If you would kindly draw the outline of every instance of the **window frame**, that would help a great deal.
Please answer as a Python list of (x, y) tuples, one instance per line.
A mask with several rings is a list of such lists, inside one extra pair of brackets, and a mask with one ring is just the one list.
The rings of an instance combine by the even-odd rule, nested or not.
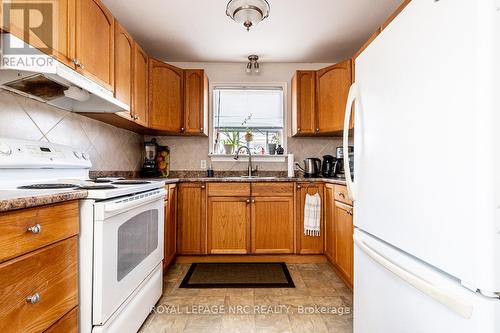
[(247, 163), (246, 155), (242, 155), (241, 158), (236, 161), (233, 159), (234, 155), (217, 154), (213, 154), (214, 126), (214, 99), (213, 101), (214, 90), (220, 87), (241, 88), (281, 88), (283, 93), (283, 99), (282, 103), (283, 109), (283, 131), (282, 146), (284, 149), (284, 155), (252, 155), (252, 161), (261, 162), (285, 162), (287, 153), (288, 121), (288, 97), (287, 82), (209, 82), (209, 117), (208, 121), (209, 125), (209, 138), (208, 155), (212, 162), (244, 162)]

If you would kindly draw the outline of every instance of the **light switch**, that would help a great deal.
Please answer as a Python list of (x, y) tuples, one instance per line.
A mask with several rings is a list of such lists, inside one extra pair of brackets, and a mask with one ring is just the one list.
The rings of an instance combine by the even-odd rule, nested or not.
[(200, 167), (202, 169), (206, 169), (207, 166), (206, 161), (207, 160), (201, 160)]

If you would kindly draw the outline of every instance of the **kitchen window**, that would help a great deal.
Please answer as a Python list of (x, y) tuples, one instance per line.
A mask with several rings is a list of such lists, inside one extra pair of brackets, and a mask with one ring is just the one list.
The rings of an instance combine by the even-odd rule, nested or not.
[[(286, 150), (286, 143), (284, 129), (284, 86), (214, 86), (213, 91), (213, 112), (212, 125), (213, 123), (211, 155), (215, 156), (234, 155), (238, 146), (246, 146), (250, 148), (252, 155), (269, 156), (277, 154), (277, 149), (280, 145)], [(246, 150), (241, 149), (240, 154), (247, 154)]]

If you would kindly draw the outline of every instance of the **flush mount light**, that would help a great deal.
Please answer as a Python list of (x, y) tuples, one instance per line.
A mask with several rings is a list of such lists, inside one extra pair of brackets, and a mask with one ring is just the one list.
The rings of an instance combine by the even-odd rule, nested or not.
[(250, 55), (248, 58), (249, 62), (247, 64), (246, 69), (246, 73), (250, 73), (249, 74), (253, 71), (253, 72), (258, 73), (260, 72), (260, 66), (258, 62), (259, 57), (256, 55)]
[(241, 23), (246, 27), (247, 31), (253, 26), (257, 24), (269, 16), (270, 7), (268, 2), (265, 0), (230, 0), (227, 6), (226, 10), (226, 14), (236, 22)]

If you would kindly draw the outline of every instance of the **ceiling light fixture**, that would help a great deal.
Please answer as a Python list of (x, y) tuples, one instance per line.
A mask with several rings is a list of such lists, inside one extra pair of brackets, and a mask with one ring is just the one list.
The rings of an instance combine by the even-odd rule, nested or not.
[(248, 56), (248, 58), (249, 62), (247, 64), (246, 69), (246, 73), (249, 73), (249, 75), (252, 71), (252, 69), (254, 73), (259, 73), (260, 71), (260, 66), (258, 62), (259, 57), (256, 55), (252, 55)]
[(228, 16), (238, 23), (242, 23), (246, 27), (247, 31), (253, 26), (257, 24), (269, 16), (270, 7), (268, 2), (265, 0), (230, 0), (227, 6), (226, 11), (226, 15)]

